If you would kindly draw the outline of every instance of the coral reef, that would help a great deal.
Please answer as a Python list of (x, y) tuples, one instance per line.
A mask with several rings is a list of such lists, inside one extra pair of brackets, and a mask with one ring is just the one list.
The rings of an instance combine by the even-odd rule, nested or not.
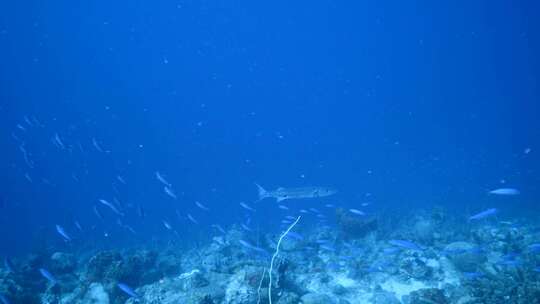
[(377, 230), (377, 219), (374, 217), (360, 217), (356, 215), (350, 213), (341, 208), (336, 209), (336, 214), (337, 222), (340, 227), (344, 233), (344, 237), (349, 238), (361, 238), (365, 236), (369, 233)]
[[(321, 225), (282, 239), (280, 254), (275, 259), (271, 289), (268, 272), (271, 251), (275, 251), (278, 235), (270, 233), (256, 236), (236, 227), (229, 229), (225, 234), (214, 237), (205, 245), (188, 249), (166, 244), (163, 249), (104, 250), (80, 255), (67, 252), (52, 252), (48, 254), (34, 254), (15, 260), (13, 270), (0, 269), (0, 294), (13, 303), (96, 303), (109, 304), (129, 303), (152, 304), (158, 303), (217, 304), (268, 303), (270, 291), (273, 303), (283, 304), (310, 303), (350, 304), (363, 303), (390, 304), (408, 304), (540, 303), (540, 297), (540, 236), (534, 223), (519, 224), (488, 221), (453, 230), (439, 228), (456, 225), (460, 220), (439, 212), (435, 217), (425, 214), (417, 214), (411, 218), (394, 220), (392, 225), (379, 226), (370, 220), (357, 216), (352, 218), (343, 211), (336, 216), (341, 229)], [(140, 297), (132, 298), (116, 286), (119, 281), (132, 287)], [(38, 268), (50, 269), (58, 282), (52, 283), (40, 275)]]

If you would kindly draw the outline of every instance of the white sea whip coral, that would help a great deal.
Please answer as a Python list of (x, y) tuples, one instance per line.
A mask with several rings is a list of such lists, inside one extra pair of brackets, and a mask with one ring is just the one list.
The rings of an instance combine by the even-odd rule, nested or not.
[(258, 297), (257, 304), (259, 304), (261, 299), (260, 291), (262, 286), (263, 280), (265, 276), (266, 272), (266, 268), (264, 268), (263, 271), (261, 279), (259, 283), (259, 286), (257, 292)]
[(268, 290), (269, 304), (272, 304), (271, 290), (272, 284), (272, 276), (273, 264), (275, 259), (279, 253), (280, 244), (282, 240), (298, 222), (302, 216), (298, 216), (298, 217), (280, 237), (277, 244), (275, 253), (273, 255), (271, 261), (270, 267), (268, 271), (269, 275), (269, 285)]

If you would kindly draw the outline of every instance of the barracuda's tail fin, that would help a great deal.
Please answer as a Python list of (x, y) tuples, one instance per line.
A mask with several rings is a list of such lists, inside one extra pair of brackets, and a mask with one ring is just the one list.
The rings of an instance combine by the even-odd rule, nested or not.
[(263, 187), (256, 183), (254, 184), (257, 186), (258, 192), (258, 197), (259, 197), (257, 201), (256, 202), (260, 201), (266, 198), (271, 197), (270, 193), (263, 188)]

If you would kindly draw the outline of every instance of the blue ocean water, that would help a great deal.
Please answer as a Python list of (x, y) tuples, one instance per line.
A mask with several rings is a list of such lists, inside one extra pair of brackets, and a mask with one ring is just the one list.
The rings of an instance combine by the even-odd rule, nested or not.
[[(328, 205), (361, 210), (372, 216), (404, 218), (438, 206), (462, 220), (489, 208), (498, 208), (498, 220), (539, 219), (540, 126), (539, 75), (540, 34), (539, 5), (533, 1), (441, 1), (367, 1), (347, 2), (325, 1), (176, 1), (4, 2), (0, 4), (0, 86), (1, 140), (0, 255), (17, 258), (36, 252), (120, 249), (173, 241), (191, 247), (209, 242), (219, 232), (216, 228), (245, 224), (256, 233), (279, 233), (283, 216), (308, 210), (302, 224), (313, 227), (320, 221), (309, 208), (324, 210), (328, 225), (340, 230)], [(297, 187), (329, 187), (338, 191), (335, 195), (312, 199), (258, 201), (256, 182), (267, 190)], [(491, 196), (487, 192), (499, 188), (516, 188), (519, 196)], [(74, 241), (65, 242), (54, 226), (61, 225)], [(255, 212), (244, 209), (239, 203), (247, 203)], [(98, 200), (110, 202), (116, 211)]]

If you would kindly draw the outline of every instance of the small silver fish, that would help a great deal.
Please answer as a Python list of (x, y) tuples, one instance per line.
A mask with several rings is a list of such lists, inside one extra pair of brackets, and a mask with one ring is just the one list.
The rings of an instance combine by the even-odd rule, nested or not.
[(285, 188), (281, 187), (271, 191), (267, 191), (259, 185), (255, 183), (258, 189), (259, 201), (268, 198), (274, 198), (278, 203), (284, 200), (293, 199), (297, 199), (316, 198), (329, 196), (334, 194), (338, 191), (330, 188), (320, 187), (313, 187), (291, 188)]

